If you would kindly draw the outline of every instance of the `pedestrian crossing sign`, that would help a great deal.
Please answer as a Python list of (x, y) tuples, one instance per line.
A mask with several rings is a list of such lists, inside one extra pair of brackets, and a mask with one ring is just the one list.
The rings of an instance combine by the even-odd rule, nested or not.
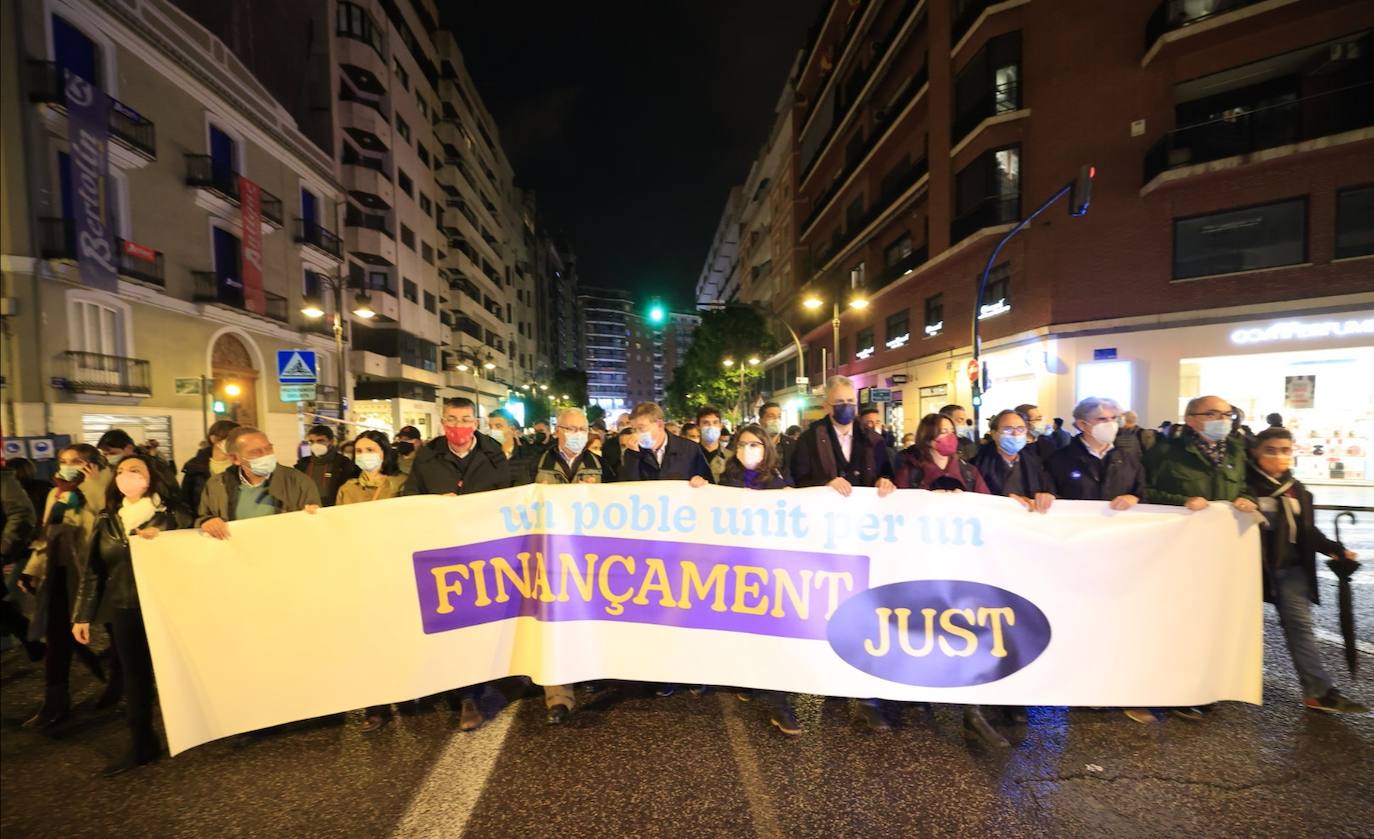
[(277, 357), (278, 381), (282, 384), (313, 384), (318, 381), (316, 352), (307, 350), (278, 350)]

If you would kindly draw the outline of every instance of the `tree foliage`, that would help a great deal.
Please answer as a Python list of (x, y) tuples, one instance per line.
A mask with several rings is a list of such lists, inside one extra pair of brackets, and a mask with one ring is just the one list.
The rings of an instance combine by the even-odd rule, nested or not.
[[(746, 361), (752, 357), (765, 358), (777, 350), (777, 343), (759, 312), (747, 307), (725, 307), (703, 313), (701, 323), (694, 331), (691, 345), (680, 366), (674, 370), (667, 394), (667, 411), (674, 416), (692, 416), (700, 405), (712, 404), (729, 414), (737, 414), (741, 396), (741, 369), (743, 369), (746, 388), (762, 374), (762, 366), (750, 366)], [(736, 362), (731, 368), (724, 365), (726, 358)]]

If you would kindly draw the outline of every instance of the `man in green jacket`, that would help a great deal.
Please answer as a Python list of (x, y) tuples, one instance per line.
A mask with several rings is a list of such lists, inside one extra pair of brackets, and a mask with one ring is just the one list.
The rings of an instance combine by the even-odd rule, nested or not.
[(226, 447), (235, 467), (208, 481), (203, 492), (196, 524), (204, 532), (218, 539), (229, 538), (228, 522), (263, 516), (302, 511), (314, 514), (321, 504), (318, 487), (304, 472), (289, 468), (279, 468), (273, 446), (264, 431), (248, 426), (241, 426), (232, 430), (226, 440)]
[[(1193, 511), (1204, 509), (1212, 502), (1229, 502), (1242, 513), (1253, 513), (1257, 506), (1247, 487), (1247, 441), (1242, 432), (1235, 427), (1236, 412), (1226, 400), (1216, 396), (1201, 396), (1190, 401), (1185, 409), (1184, 428), (1179, 436), (1159, 439), (1145, 454), (1147, 481), (1147, 501), (1151, 503), (1182, 506)], [(1205, 708), (1184, 707), (1167, 709), (1174, 715), (1191, 720), (1201, 720), (1206, 712)]]

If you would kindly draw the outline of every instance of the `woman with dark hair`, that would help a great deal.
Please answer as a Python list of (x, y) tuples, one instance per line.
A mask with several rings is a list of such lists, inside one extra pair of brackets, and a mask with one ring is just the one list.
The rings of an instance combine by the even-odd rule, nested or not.
[(187, 527), (192, 521), (190, 511), (181, 506), (176, 492), (151, 456), (139, 453), (122, 457), (107, 491), (104, 509), (97, 521), (90, 541), (89, 558), (81, 577), (71, 632), (77, 643), (89, 645), (91, 623), (98, 620), (110, 626), (126, 697), (126, 720), (131, 736), (130, 751), (104, 768), (103, 774), (110, 777), (157, 760), (161, 752), (153, 727), (154, 672), (134, 576), (130, 538), (154, 539), (161, 531)]
[[(43, 508), (31, 554), (18, 583), (22, 589), (35, 595), (35, 611), (30, 623), (30, 640), (38, 640), (46, 635), (48, 643), (44, 658), (45, 696), (41, 709), (23, 723), (23, 727), (52, 728), (67, 718), (70, 708), (70, 663), (74, 654), (102, 681), (106, 681), (98, 658), (86, 647), (76, 645), (71, 633), (71, 616), (95, 523), (105, 504), (110, 473), (99, 450), (87, 444), (73, 444), (58, 451), (58, 470)], [(118, 680), (111, 678), (96, 707), (109, 707), (119, 700)]]
[(232, 461), (226, 447), (226, 441), (230, 432), (240, 424), (231, 420), (218, 420), (209, 427), (197, 453), (185, 463), (182, 469), (181, 498), (188, 510), (197, 511), (205, 484), (211, 479), (231, 469)]
[(961, 460), (957, 455), (959, 440), (953, 421), (941, 414), (932, 413), (925, 416), (919, 423), (914, 444), (900, 454), (896, 474), (895, 486), (905, 489), (956, 490), (989, 493), (988, 487), (977, 468)]
[[(374, 501), (397, 497), (401, 495), (407, 476), (399, 468), (397, 451), (391, 445), (387, 435), (381, 431), (369, 429), (361, 432), (354, 440), (354, 461), (360, 471), (357, 476), (347, 481), (338, 489), (335, 506)], [(392, 720), (392, 710), (390, 705), (367, 707), (362, 727), (362, 731), (369, 732), (382, 728)]]
[[(755, 423), (743, 426), (736, 431), (733, 455), (725, 466), (719, 480), (719, 485), (757, 490), (785, 489), (791, 486), (781, 473), (777, 450), (769, 435), (763, 427)], [(803, 729), (796, 717), (793, 694), (779, 691), (761, 691), (739, 690), (736, 695), (744, 702), (757, 697), (770, 711), (769, 723), (789, 737), (801, 735)]]

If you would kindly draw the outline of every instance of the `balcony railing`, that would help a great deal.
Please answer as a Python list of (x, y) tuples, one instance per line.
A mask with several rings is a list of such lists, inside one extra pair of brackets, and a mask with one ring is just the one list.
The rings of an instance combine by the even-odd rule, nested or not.
[(298, 217), (295, 219), (296, 227), (295, 242), (311, 246), (336, 258), (341, 258), (341, 242), (339, 237), (316, 222), (310, 221)]
[[(116, 237), (114, 243), (117, 273), (122, 276), (159, 286), (165, 286), (164, 259), (162, 252)], [(59, 217), (40, 217), (38, 221), (39, 253), (41, 259), (77, 259), (74, 221)]]
[(1000, 0), (955, 0), (953, 12), (954, 16), (951, 31), (951, 45), (957, 44), (973, 25), (985, 9)]
[[(156, 131), (155, 124), (112, 96), (108, 125), (111, 135), (128, 147), (143, 154), (150, 160), (156, 160)], [(29, 98), (31, 102), (51, 105), (66, 110), (66, 99), (63, 68), (54, 61), (29, 60), (28, 64), (30, 76)]]
[(1144, 164), (1144, 182), (1148, 183), (1167, 170), (1297, 143), (1337, 133), (1374, 126), (1374, 79), (1336, 90), (1287, 102), (1248, 109), (1243, 106), (1231, 109), (1221, 117), (1167, 132), (1146, 154)]
[[(209, 155), (185, 154), (187, 168), (186, 185), (208, 190), (237, 205), (240, 203), (240, 174), (230, 166), (217, 162)], [(263, 218), (279, 228), (283, 222), (283, 209), (281, 199), (259, 186), (260, 194), (260, 211)]]
[(972, 106), (956, 114), (950, 135), (955, 146), (984, 120), (1000, 114), (1018, 110), (1021, 105), (1021, 93), (1018, 79), (992, 86), (981, 95)]
[(924, 244), (905, 257), (882, 271), (868, 291), (875, 291), (885, 287), (900, 279), (913, 270), (928, 261), (928, 245)]
[[(225, 288), (218, 273), (214, 271), (196, 271), (192, 273), (193, 283), (193, 302), (219, 304), (244, 311), (248, 311), (244, 301), (242, 288)], [(265, 317), (284, 323), (289, 323), (287, 298), (270, 292), (265, 292), (266, 306)]]
[(144, 397), (151, 396), (150, 362), (146, 360), (79, 351), (68, 351), (61, 354), (56, 365), (66, 390), (77, 393), (92, 393)]
[(892, 206), (893, 202), (918, 182), (928, 171), (927, 158), (923, 158), (911, 164), (903, 173), (891, 175), (884, 179), (877, 202), (863, 215), (848, 222), (844, 232), (831, 239), (829, 243), (817, 253), (812, 267), (818, 270), (826, 264), (837, 254), (849, 247), (862, 232)]
[(345, 226), (354, 227), (378, 231), (389, 237), (395, 236), (387, 223), (387, 216), (365, 213), (350, 204), (345, 214)]
[(1147, 53), (1161, 37), (1169, 32), (1174, 31), (1259, 2), (1261, 0), (1163, 0), (1148, 19), (1145, 34), (1145, 49)]
[(986, 197), (971, 211), (955, 219), (951, 224), (951, 245), (958, 243), (979, 229), (1019, 221), (1020, 195), (1005, 196), (995, 195)]

